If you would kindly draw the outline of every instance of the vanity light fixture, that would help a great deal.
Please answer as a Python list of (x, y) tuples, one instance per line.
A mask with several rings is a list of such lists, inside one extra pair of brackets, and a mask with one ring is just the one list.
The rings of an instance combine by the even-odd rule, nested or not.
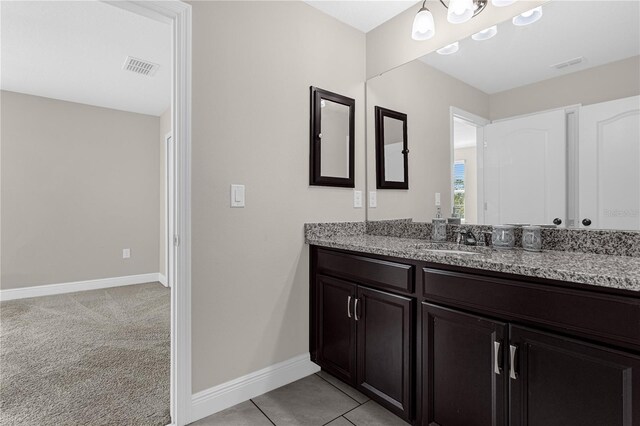
[(535, 8), (521, 14), (515, 17), (514, 17), (512, 21), (514, 25), (519, 26), (525, 26), (533, 23), (539, 20), (542, 16), (542, 7), (540, 6)]
[(517, 0), (492, 0), (492, 2), (493, 6), (500, 7), (504, 7), (512, 5)]
[(466, 22), (481, 12), (487, 6), (487, 0), (448, 0), (448, 3), (443, 0), (439, 1), (448, 9), (447, 16), (448, 23), (458, 24)]
[(426, 0), (424, 0), (421, 8), (418, 12), (414, 19), (412, 29), (412, 39), (419, 41), (427, 40), (433, 37), (435, 33), (435, 29), (434, 20), (432, 13), (425, 6)]
[(472, 35), (471, 37), (473, 40), (480, 41), (488, 40), (496, 35), (498, 31), (496, 25), (493, 26), (488, 28)]
[(455, 53), (458, 52), (459, 48), (459, 42), (455, 42), (437, 50), (436, 51), (437, 53), (443, 55), (450, 55)]

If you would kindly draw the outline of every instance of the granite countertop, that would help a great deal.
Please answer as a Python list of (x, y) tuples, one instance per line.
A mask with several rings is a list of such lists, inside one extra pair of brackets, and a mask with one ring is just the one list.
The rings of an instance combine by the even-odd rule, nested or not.
[[(640, 292), (640, 257), (636, 257), (557, 251), (528, 252), (521, 249), (503, 250), (484, 247), (475, 247), (457, 246), (452, 243), (433, 243), (428, 240), (361, 234), (354, 235), (320, 235), (307, 237), (307, 243), (311, 245), (375, 254), (492, 271), (606, 287)], [(464, 251), (477, 251), (479, 254), (446, 253), (429, 251), (440, 248)]]

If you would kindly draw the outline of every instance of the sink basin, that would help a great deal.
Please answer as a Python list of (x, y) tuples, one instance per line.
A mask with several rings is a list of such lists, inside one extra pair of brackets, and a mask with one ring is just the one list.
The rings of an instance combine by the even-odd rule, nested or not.
[(468, 246), (447, 242), (427, 242), (423, 243), (415, 244), (414, 248), (424, 252), (438, 254), (473, 255), (483, 254), (491, 251), (490, 247), (476, 246)]
[(452, 250), (448, 249), (429, 249), (425, 250), (425, 251), (433, 253), (450, 254), (471, 255), (477, 255), (482, 253), (472, 251)]

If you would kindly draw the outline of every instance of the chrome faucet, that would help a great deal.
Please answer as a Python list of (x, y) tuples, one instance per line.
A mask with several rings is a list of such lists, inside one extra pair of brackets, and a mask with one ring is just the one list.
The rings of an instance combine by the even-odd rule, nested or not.
[(457, 243), (466, 245), (473, 246), (477, 245), (477, 240), (475, 236), (471, 231), (465, 230), (464, 229), (459, 231), (458, 230), (458, 234)]

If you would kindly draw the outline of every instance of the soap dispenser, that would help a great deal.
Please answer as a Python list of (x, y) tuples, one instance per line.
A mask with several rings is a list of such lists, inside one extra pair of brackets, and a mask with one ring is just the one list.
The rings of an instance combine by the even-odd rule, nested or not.
[(442, 218), (440, 208), (438, 205), (437, 210), (436, 218), (432, 218), (432, 241), (437, 242), (442, 242), (446, 241), (446, 230), (447, 228), (446, 223), (446, 219)]

